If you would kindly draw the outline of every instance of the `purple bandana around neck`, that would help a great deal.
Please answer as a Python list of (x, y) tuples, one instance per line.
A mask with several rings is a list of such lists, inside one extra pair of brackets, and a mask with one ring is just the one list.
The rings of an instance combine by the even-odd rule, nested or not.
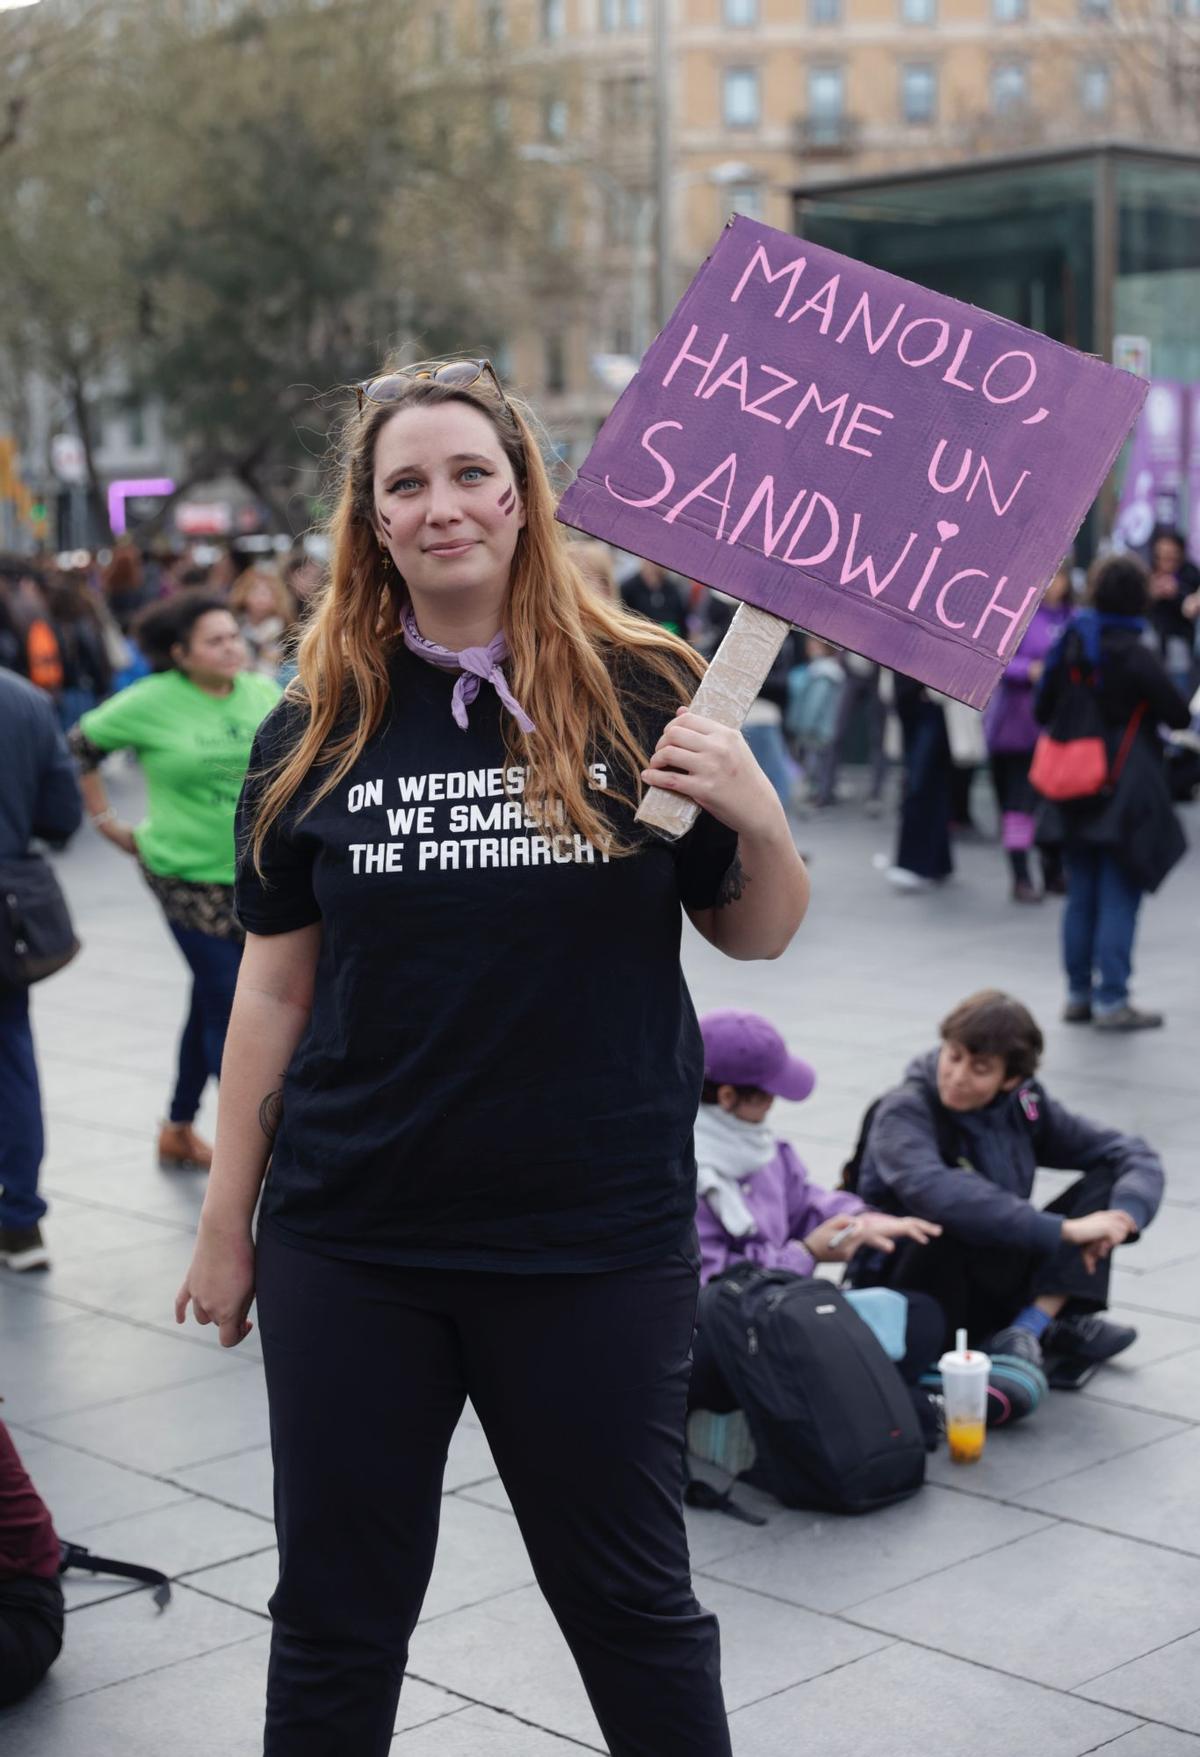
[(493, 686), (503, 705), (513, 716), (521, 730), (527, 734), (535, 731), (534, 724), (512, 694), (501, 667), (510, 655), (503, 632), (498, 633), (486, 647), (469, 647), (455, 652), (429, 640), (419, 630), (411, 605), (406, 605), (402, 614), (403, 639), (408, 650), (438, 668), (461, 673), (453, 691), (451, 709), (456, 725), (465, 730), (468, 725), (468, 708), (478, 695), (481, 682), (488, 682)]

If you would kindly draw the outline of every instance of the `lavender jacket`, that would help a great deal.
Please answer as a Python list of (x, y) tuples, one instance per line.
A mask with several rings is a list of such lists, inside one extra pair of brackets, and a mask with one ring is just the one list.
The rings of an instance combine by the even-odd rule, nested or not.
[(706, 1200), (698, 1201), (697, 1225), (701, 1254), (701, 1284), (735, 1263), (747, 1261), (768, 1269), (785, 1269), (806, 1277), (813, 1274), (816, 1262), (800, 1241), (823, 1222), (839, 1214), (857, 1215), (866, 1205), (848, 1191), (827, 1191), (810, 1183), (805, 1168), (789, 1143), (779, 1140), (773, 1157), (759, 1170), (740, 1180), (741, 1192), (756, 1222), (755, 1232), (741, 1239), (729, 1236)]
[(1030, 665), (1036, 661), (1043, 661), (1069, 619), (1071, 611), (1069, 606), (1049, 607), (1042, 605), (1036, 611), (984, 714), (984, 731), (989, 752), (997, 754), (1032, 752), (1041, 729), (1034, 717), (1035, 686), (1030, 677)]

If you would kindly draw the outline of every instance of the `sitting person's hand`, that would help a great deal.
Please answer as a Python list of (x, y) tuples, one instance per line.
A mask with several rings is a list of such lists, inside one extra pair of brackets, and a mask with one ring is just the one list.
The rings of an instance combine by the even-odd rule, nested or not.
[(853, 1249), (866, 1248), (875, 1249), (890, 1254), (895, 1250), (895, 1240), (906, 1239), (924, 1245), (931, 1239), (941, 1236), (943, 1229), (940, 1224), (913, 1216), (895, 1217), (867, 1210), (859, 1216), (861, 1231), (853, 1243)]
[(1064, 1220), (1062, 1226), (1062, 1239), (1066, 1242), (1080, 1247), (1085, 1267), (1089, 1273), (1094, 1273), (1115, 1247), (1127, 1241), (1138, 1229), (1132, 1217), (1123, 1210), (1105, 1210), (1078, 1217)]
[(822, 1223), (803, 1239), (803, 1245), (818, 1263), (847, 1262), (862, 1243), (862, 1223), (866, 1216), (839, 1214)]

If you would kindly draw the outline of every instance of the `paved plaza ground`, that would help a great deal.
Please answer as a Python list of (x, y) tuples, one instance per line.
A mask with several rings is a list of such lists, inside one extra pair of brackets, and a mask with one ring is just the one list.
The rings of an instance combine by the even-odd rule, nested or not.
[[(962, 849), (957, 880), (935, 894), (896, 897), (871, 865), (892, 834), (847, 803), (799, 828), (813, 859), (813, 908), (797, 942), (780, 963), (737, 966), (687, 933), (686, 962), (698, 1007), (739, 1004), (770, 1013), (820, 1073), (813, 1099), (778, 1112), (816, 1176), (834, 1182), (865, 1104), (933, 1040), (936, 1019), (970, 989), (1000, 983), (1026, 998), (1047, 1028), (1046, 1085), (1085, 1113), (1149, 1135), (1168, 1164), (1168, 1203), (1144, 1240), (1119, 1255), (1116, 1304), (1140, 1329), (1138, 1344), (1080, 1394), (1056, 1394), (1027, 1426), (993, 1436), (978, 1467), (932, 1461), (928, 1488), (898, 1508), (854, 1522), (783, 1509), (747, 1493), (771, 1520), (759, 1530), (712, 1513), (688, 1513), (697, 1594), (722, 1620), (725, 1683), (737, 1757), (1084, 1757), (1200, 1757), (1200, 999), (1197, 986), (1197, 852), (1144, 912), (1137, 999), (1168, 1011), (1167, 1031), (1122, 1040), (1058, 1025), (1057, 907), (1013, 908), (995, 846)], [(260, 1749), (268, 1599), (275, 1577), (266, 1405), (257, 1340), (223, 1353), (210, 1330), (175, 1328), (171, 1310), (202, 1196), (201, 1179), (159, 1172), (152, 1153), (184, 1001), (184, 968), (131, 864), (85, 830), (60, 862), (86, 948), (72, 968), (37, 992), (35, 1013), (47, 1105), (50, 1274), (0, 1277), (2, 1410), (64, 1537), (167, 1570), (177, 1583), (167, 1612), (116, 1582), (69, 1577), (66, 1648), (37, 1696), (0, 1718), (5, 1757), (250, 1757)], [(605, 1749), (580, 1682), (542, 1601), (482, 1433), (468, 1409), (450, 1451), (439, 1554), (397, 1719), (396, 1757), (553, 1757)], [(137, 776), (112, 764), (116, 802), (131, 810)]]

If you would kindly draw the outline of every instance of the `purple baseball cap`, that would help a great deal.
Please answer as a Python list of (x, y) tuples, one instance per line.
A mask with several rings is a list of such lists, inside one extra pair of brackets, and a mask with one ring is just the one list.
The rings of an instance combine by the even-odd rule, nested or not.
[(755, 1086), (773, 1095), (798, 1102), (807, 1098), (816, 1084), (815, 1071), (807, 1062), (789, 1054), (785, 1040), (769, 1021), (757, 1014), (724, 1008), (707, 1014), (699, 1021), (705, 1048), (705, 1079), (721, 1084)]

